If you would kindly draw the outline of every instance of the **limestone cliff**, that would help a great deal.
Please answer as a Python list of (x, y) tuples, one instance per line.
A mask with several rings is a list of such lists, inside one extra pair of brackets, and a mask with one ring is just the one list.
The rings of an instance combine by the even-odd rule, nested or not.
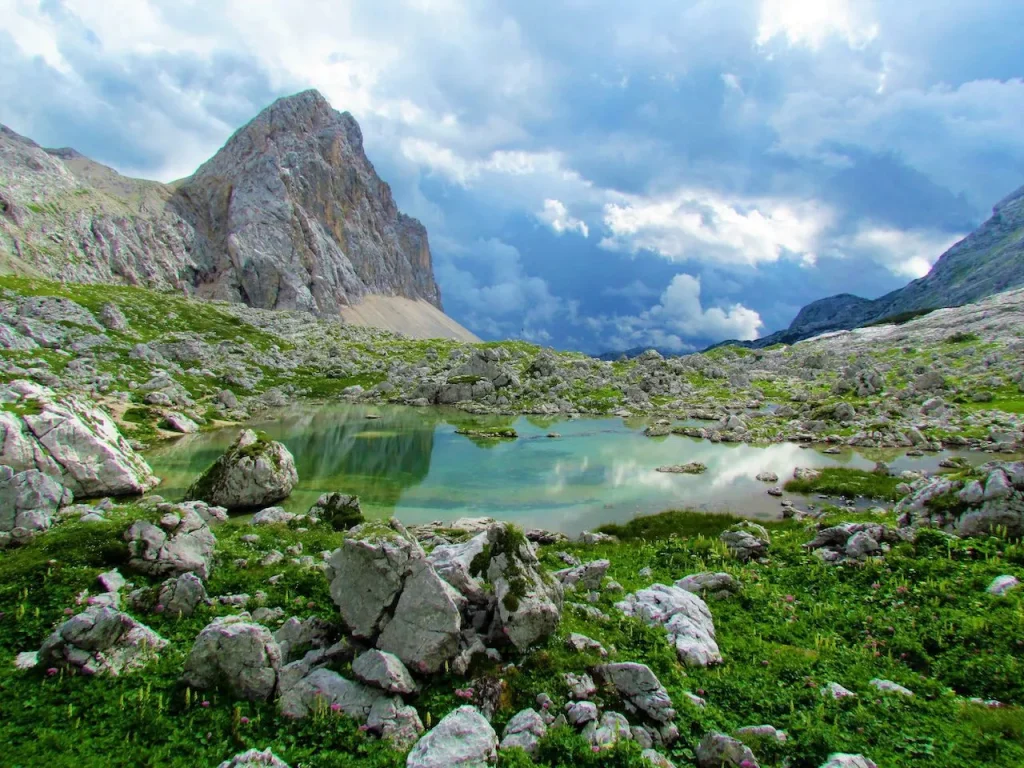
[(177, 290), (272, 309), (300, 309), (331, 316), (371, 295), (401, 297), (442, 309), (425, 227), (399, 211), (388, 187), (364, 153), (361, 130), (352, 115), (335, 111), (317, 91), (307, 91), (277, 101), (232, 136), (221, 150), (189, 177), (170, 185), (128, 178), (69, 149), (48, 150), (0, 125), (0, 270), (80, 282), (116, 282)]

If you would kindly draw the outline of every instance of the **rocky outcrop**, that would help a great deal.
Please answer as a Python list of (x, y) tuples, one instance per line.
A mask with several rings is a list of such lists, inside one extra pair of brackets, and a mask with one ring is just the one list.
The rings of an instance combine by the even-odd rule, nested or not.
[(497, 735), (489, 723), (477, 709), (471, 706), (463, 706), (450, 713), (416, 743), (407, 757), (406, 768), (483, 768), (496, 762), (498, 741)]
[(183, 514), (169, 512), (164, 514), (157, 524), (146, 521), (137, 521), (125, 532), (124, 537), (128, 544), (131, 567), (140, 572), (155, 576), (167, 576), (193, 572), (202, 579), (207, 579), (212, 571), (214, 549), (217, 541), (205, 522), (193, 509), (185, 509)]
[(119, 675), (145, 666), (167, 645), (166, 641), (149, 628), (110, 605), (96, 604), (61, 624), (43, 644), (38, 655), (38, 663), (43, 666), (62, 666), (75, 669), (84, 674), (102, 674)]
[(362, 513), (359, 498), (355, 496), (335, 492), (322, 494), (310, 508), (307, 513), (310, 518), (320, 521), (339, 531), (345, 531), (365, 521)]
[(5, 406), (0, 412), (0, 464), (9, 467), (15, 474), (34, 469), (54, 479), (78, 497), (113, 496), (144, 493), (158, 482), (148, 465), (120, 434), (115, 424), (104, 412), (85, 400), (74, 396), (58, 396), (52, 390), (27, 381), (16, 381), (0, 388), (0, 403)]
[(198, 576), (191, 572), (187, 572), (173, 579), (169, 579), (161, 585), (158, 595), (158, 605), (162, 606), (164, 611), (172, 616), (188, 617), (192, 615), (198, 606), (207, 599), (205, 586)]
[(676, 714), (668, 693), (650, 668), (644, 664), (634, 663), (617, 663), (604, 665), (598, 668), (598, 674), (613, 685), (625, 703), (627, 711), (640, 713), (644, 716), (658, 723), (667, 723), (672, 721)]
[(1007, 535), (1015, 537), (1024, 535), (1024, 462), (992, 462), (981, 466), (969, 477), (953, 478), (941, 475), (919, 479), (911, 485), (911, 493), (899, 502), (895, 509), (900, 525), (917, 527), (934, 527), (959, 536), (972, 536), (1005, 529)]
[(561, 585), (540, 568), (532, 546), (512, 525), (493, 526), (488, 533), (490, 561), (487, 567), (487, 579), (493, 585), (502, 632), (519, 649), (525, 649), (552, 633), (557, 627), (561, 614), (563, 595)]
[(235, 442), (188, 490), (188, 498), (197, 499), (229, 509), (240, 509), (267, 506), (288, 497), (298, 480), (294, 459), (284, 444), (271, 440), (264, 434), (244, 429)]
[[(0, 176), (4, 181), (0, 202), (0, 257), (23, 273), (78, 282), (123, 283), (173, 289), (269, 309), (295, 309), (333, 316), (371, 294), (402, 297), (442, 308), (425, 228), (398, 210), (388, 185), (379, 178), (364, 152), (361, 130), (351, 114), (336, 112), (317, 91), (307, 91), (275, 101), (228, 140), (222, 149), (191, 176), (173, 185), (127, 178), (68, 149), (46, 150), (0, 125)], [(123, 318), (104, 310), (103, 321), (108, 328), (123, 330)]]
[(721, 534), (720, 539), (726, 546), (731, 554), (738, 559), (745, 562), (749, 560), (763, 556), (770, 545), (770, 536), (768, 532), (763, 526), (747, 521), (743, 521), (732, 526)]

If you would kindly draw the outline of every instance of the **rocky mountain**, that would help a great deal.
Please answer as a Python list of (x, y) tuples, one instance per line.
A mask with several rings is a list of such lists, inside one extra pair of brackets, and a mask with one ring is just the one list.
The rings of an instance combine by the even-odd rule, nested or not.
[(406, 299), (401, 330), (414, 332), (420, 319), (434, 331), (470, 340), (476, 338), (442, 314), (441, 294), (434, 279), (427, 232), (420, 222), (399, 212), (388, 185), (380, 179), (364, 152), (361, 130), (352, 115), (335, 111), (321, 94), (311, 90), (278, 100), (233, 135), (219, 151), (190, 177), (171, 184), (128, 178), (69, 149), (46, 149), (0, 125), (0, 271), (91, 283), (120, 283), (178, 290), (201, 297), (241, 302), (258, 308), (303, 310), (333, 316), (371, 296)]
[(992, 216), (976, 230), (944, 253), (925, 277), (913, 281), (906, 286), (872, 301), (848, 294), (841, 294), (816, 301), (802, 308), (788, 328), (752, 342), (727, 341), (722, 344), (741, 344), (748, 347), (763, 348), (778, 343), (791, 343), (830, 331), (845, 330), (937, 308), (961, 306), (1013, 288), (1024, 286), (1024, 186), (994, 206)]

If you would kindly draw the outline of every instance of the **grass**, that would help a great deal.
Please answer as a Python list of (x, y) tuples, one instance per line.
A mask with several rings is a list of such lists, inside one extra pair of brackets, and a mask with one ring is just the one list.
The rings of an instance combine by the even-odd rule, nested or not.
[[(718, 533), (739, 518), (676, 510), (605, 528), (622, 542), (597, 545), (561, 544), (540, 551), (544, 569), (565, 567), (554, 552), (565, 549), (585, 559), (609, 558), (609, 575), (630, 591), (704, 570), (728, 571), (745, 585), (738, 597), (710, 603), (725, 664), (709, 669), (681, 668), (662, 631), (624, 617), (613, 608), (619, 594), (603, 591), (596, 606), (610, 617), (605, 622), (567, 605), (556, 635), (524, 655), (508, 654), (515, 666), (479, 661), (471, 674), (475, 681), (502, 680), (506, 689), (493, 722), (499, 733), (511, 716), (546, 691), (560, 708), (568, 696), (561, 674), (587, 671), (601, 660), (594, 653), (573, 654), (564, 644), (570, 631), (586, 634), (613, 650), (613, 660), (644, 662), (654, 670), (676, 704), (680, 740), (668, 753), (677, 765), (692, 765), (697, 743), (706, 731), (767, 722), (790, 733), (786, 744), (754, 746), (764, 768), (818, 768), (832, 751), (861, 753), (891, 768), (1000, 768), (1024, 764), (1024, 664), (1024, 601), (1018, 591), (997, 599), (983, 593), (991, 579), (1006, 572), (1024, 576), (1024, 546), (994, 538), (959, 541), (925, 533), (916, 544), (898, 544), (885, 558), (854, 567), (825, 566), (802, 548), (812, 533), (796, 523), (773, 524), (769, 563), (739, 564), (717, 541)], [(16, 652), (37, 647), (83, 589), (93, 589), (96, 574), (115, 566), (125, 569), (127, 553), (120, 535), (133, 520), (149, 514), (129, 506), (102, 524), (63, 523), (24, 547), (0, 553), (0, 729), (5, 765), (61, 767), (215, 765), (247, 747), (270, 748), (291, 765), (312, 768), (403, 766), (405, 758), (363, 734), (343, 716), (321, 716), (298, 722), (281, 719), (273, 705), (235, 701), (223, 693), (191, 691), (178, 681), (193, 638), (213, 617), (232, 610), (215, 603), (184, 620), (156, 613), (138, 617), (171, 642), (158, 661), (143, 671), (118, 678), (16, 672), (8, 662)], [(283, 525), (257, 530), (262, 540), (256, 547), (241, 541), (252, 527), (236, 521), (217, 527), (216, 565), (208, 585), (210, 595), (266, 592), (265, 604), (339, 624), (323, 573), (285, 562), (268, 569), (258, 565), (263, 552), (302, 543), (307, 554), (336, 548), (344, 535), (323, 524), (304, 531)], [(522, 753), (503, 753), (500, 767), (642, 766), (635, 744), (596, 754), (573, 730), (552, 730), (532, 762)], [(463, 702), (453, 692), (467, 680), (443, 673), (427, 682), (413, 702), (425, 723), (434, 723)], [(867, 684), (874, 677), (894, 680), (916, 692), (913, 700), (879, 694)], [(832, 701), (819, 696), (818, 688), (833, 680), (858, 693), (855, 700)], [(997, 698), (1008, 705), (994, 710), (965, 703), (967, 697)], [(613, 692), (601, 689), (597, 700), (609, 710), (623, 711)], [(705, 697), (708, 706), (701, 710), (684, 701), (687, 690)], [(136, 586), (154, 583), (133, 573)], [(277, 572), (285, 576), (273, 585), (266, 579)]]
[(832, 496), (842, 496), (847, 498), (862, 497), (885, 500), (895, 500), (899, 498), (895, 488), (905, 481), (897, 477), (881, 473), (841, 467), (828, 467), (820, 470), (820, 475), (814, 479), (791, 479), (785, 483), (784, 488), (788, 492), (807, 494), (824, 494)]

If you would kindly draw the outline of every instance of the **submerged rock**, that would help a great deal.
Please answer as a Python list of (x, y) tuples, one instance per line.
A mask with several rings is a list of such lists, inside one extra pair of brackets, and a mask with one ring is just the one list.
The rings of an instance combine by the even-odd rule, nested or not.
[(235, 442), (190, 488), (187, 495), (188, 499), (198, 499), (230, 509), (263, 507), (286, 498), (291, 492), (298, 480), (293, 457), (285, 446), (251, 430), (243, 430)]

